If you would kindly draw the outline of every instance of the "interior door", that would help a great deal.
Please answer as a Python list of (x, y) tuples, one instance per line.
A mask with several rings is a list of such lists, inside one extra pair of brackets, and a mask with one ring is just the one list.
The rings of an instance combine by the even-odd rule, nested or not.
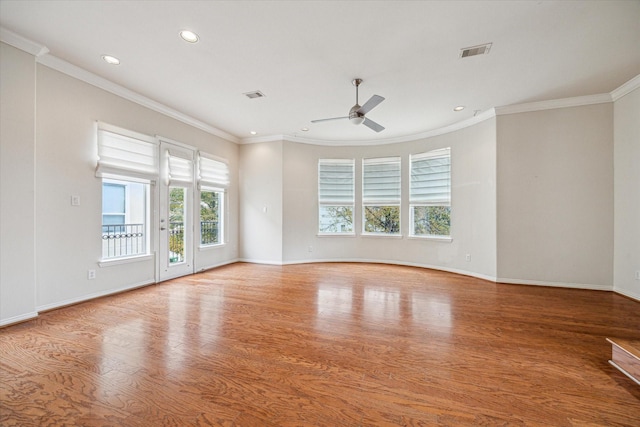
[(194, 235), (193, 217), (194, 179), (194, 165), (195, 151), (187, 147), (166, 141), (161, 141), (161, 169), (159, 231), (160, 240), (159, 251), (159, 277), (161, 281), (194, 273), (193, 241)]

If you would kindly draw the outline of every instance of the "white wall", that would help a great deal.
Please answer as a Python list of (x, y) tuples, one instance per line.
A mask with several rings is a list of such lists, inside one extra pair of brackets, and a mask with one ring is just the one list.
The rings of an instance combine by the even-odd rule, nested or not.
[[(190, 145), (229, 160), (232, 175), (229, 193), (227, 233), (229, 244), (223, 246), (196, 252), (196, 270), (234, 261), (237, 257), (238, 215), (238, 194), (237, 187), (238, 149), (236, 145), (47, 67), (39, 64), (37, 68), (36, 89), (37, 93), (36, 154), (37, 308), (45, 309), (149, 283), (155, 282), (156, 267), (153, 259), (104, 267), (97, 265), (101, 255), (101, 180), (94, 176), (97, 159), (96, 120), (148, 135), (158, 135)], [(81, 206), (71, 206), (71, 195), (80, 196)], [(96, 269), (96, 280), (87, 280), (87, 269)], [(151, 230), (158, 229), (152, 218)], [(152, 205), (158, 200), (152, 197)]]
[[(411, 142), (372, 146), (323, 146), (285, 142), (283, 172), (283, 263), (330, 260), (343, 260), (385, 262), (433, 267), (472, 274), (493, 279), (496, 275), (495, 174), (495, 120), (491, 119), (470, 127), (447, 134)], [(409, 231), (409, 155), (451, 146), (452, 160), (452, 242), (446, 242), (408, 237)], [(402, 238), (394, 237), (361, 236), (362, 224), (362, 210), (359, 204), (361, 190), (362, 158), (402, 156), (402, 187), (401, 226)], [(317, 167), (319, 158), (352, 158), (356, 160), (356, 204), (354, 213), (356, 237), (318, 236)], [(466, 261), (465, 254), (471, 254), (471, 262)]]
[(240, 214), (241, 233), (240, 238), (240, 258), (251, 262), (282, 264), (283, 240), (283, 141), (272, 142), (247, 145), (241, 146), (240, 178), (241, 209)]
[(34, 177), (35, 164), (34, 160), (35, 150), (34, 124), (35, 118), (35, 58), (31, 55), (0, 42), (0, 325), (12, 323), (36, 316), (35, 240), (34, 213), (35, 206)]
[(635, 273), (640, 270), (640, 88), (633, 91), (614, 102), (614, 144), (615, 190), (614, 200), (615, 212), (615, 221), (614, 274), (613, 279), (615, 291), (634, 298), (640, 300), (640, 280), (635, 280)]
[(497, 252), (499, 280), (506, 281), (607, 289), (612, 289), (613, 267), (613, 107), (611, 103), (497, 116), (497, 219), (498, 229)]

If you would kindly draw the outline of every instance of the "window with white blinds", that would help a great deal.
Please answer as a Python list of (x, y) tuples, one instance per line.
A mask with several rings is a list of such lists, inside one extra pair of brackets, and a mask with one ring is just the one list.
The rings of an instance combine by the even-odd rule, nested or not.
[(227, 163), (221, 160), (214, 159), (213, 156), (200, 152), (198, 155), (198, 187), (200, 191), (200, 247), (214, 246), (224, 244), (225, 215), (226, 189), (229, 185), (230, 181), (229, 170)]
[(115, 132), (102, 128), (98, 128), (98, 166), (95, 175), (102, 177), (113, 175), (123, 176), (154, 181), (159, 176), (159, 144), (152, 138), (126, 131), (120, 132)]
[(95, 176), (102, 178), (102, 231), (100, 236), (103, 260), (144, 256), (150, 254), (150, 183), (154, 183), (159, 175), (159, 144), (155, 138), (98, 122), (98, 163)]
[(217, 160), (200, 153), (198, 159), (198, 177), (199, 185), (206, 187), (224, 188), (228, 187), (230, 181), (228, 165), (225, 162)]
[(180, 152), (175, 152), (170, 149), (168, 153), (169, 175), (169, 185), (184, 184), (188, 184), (193, 182), (193, 161), (187, 158)]
[(388, 158), (375, 158), (363, 160), (363, 202), (373, 204), (383, 204), (388, 203), (399, 204), (401, 196), (401, 164), (400, 157), (390, 157)]
[(377, 158), (363, 159), (362, 201), (363, 205), (363, 233), (370, 233), (388, 235), (398, 235), (400, 231), (401, 174), (401, 157), (387, 157), (385, 158)]
[(354, 187), (355, 183), (354, 177), (355, 159), (320, 159), (318, 165), (318, 191), (319, 213), (319, 233), (324, 234), (353, 234)]
[(450, 237), (451, 215), (451, 157), (450, 148), (444, 148), (414, 155), (410, 159), (410, 190), (409, 194), (410, 210), (411, 235), (429, 237)]
[(450, 149), (446, 148), (410, 156), (411, 158), (410, 203), (441, 204), (450, 204), (451, 190), (451, 174)]

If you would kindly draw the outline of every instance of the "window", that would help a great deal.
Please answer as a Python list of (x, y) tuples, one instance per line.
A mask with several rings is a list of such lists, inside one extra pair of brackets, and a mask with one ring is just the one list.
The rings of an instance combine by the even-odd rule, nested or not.
[(399, 235), (400, 231), (401, 172), (401, 162), (400, 157), (391, 157), (387, 158), (363, 159), (363, 233), (374, 234)]
[(98, 153), (99, 157), (96, 176), (102, 179), (102, 221), (101, 234), (103, 259), (128, 257), (148, 254), (150, 250), (149, 229), (150, 184), (158, 177), (158, 144), (152, 138), (100, 123), (98, 131)]
[(102, 200), (102, 221), (103, 227), (106, 225), (120, 225), (125, 224), (126, 212), (126, 190), (127, 184), (119, 183), (105, 180), (103, 181)]
[(320, 159), (318, 166), (318, 192), (319, 214), (319, 234), (353, 234), (354, 230), (353, 223), (354, 197), (354, 173), (355, 161), (351, 159)]
[(410, 207), (411, 235), (423, 237), (449, 237), (451, 221), (451, 175), (450, 148), (445, 148), (411, 156), (410, 162), (411, 166), (410, 179)]
[(103, 179), (102, 190), (102, 259), (146, 254), (148, 245), (147, 218), (147, 204), (149, 184), (123, 181), (111, 179)]
[(199, 166), (199, 173), (198, 177), (200, 193), (200, 246), (207, 246), (216, 245), (224, 243), (224, 217), (225, 189), (229, 184), (229, 175), (228, 166), (225, 162), (214, 159), (200, 152), (198, 164)]

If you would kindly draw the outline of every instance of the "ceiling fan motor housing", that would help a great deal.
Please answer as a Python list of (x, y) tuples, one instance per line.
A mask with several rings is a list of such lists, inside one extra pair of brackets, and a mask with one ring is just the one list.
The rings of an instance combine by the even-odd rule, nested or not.
[(358, 112), (358, 110), (362, 107), (358, 104), (356, 104), (350, 109), (349, 114), (349, 119), (352, 124), (357, 125), (361, 124), (364, 120), (365, 119), (364, 115)]

